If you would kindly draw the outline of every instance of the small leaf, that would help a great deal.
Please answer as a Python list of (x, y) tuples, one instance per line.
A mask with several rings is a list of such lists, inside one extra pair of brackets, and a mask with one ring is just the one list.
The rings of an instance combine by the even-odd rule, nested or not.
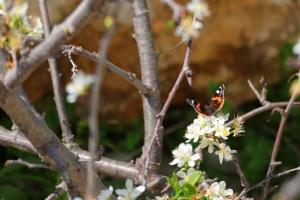
[(114, 17), (111, 15), (107, 16), (104, 20), (104, 24), (106, 28), (109, 28), (114, 22)]
[(200, 171), (195, 171), (190, 177), (188, 181), (189, 184), (194, 185), (199, 181), (202, 181), (203, 179), (202, 172)]
[(185, 182), (182, 187), (183, 188), (184, 196), (187, 197), (191, 196), (195, 194), (197, 194), (197, 190), (196, 187), (187, 182)]
[(181, 190), (181, 189), (178, 178), (176, 174), (176, 173), (173, 172), (172, 175), (172, 179), (174, 187), (173, 187), (176, 192), (180, 190)]
[(175, 25), (174, 21), (172, 20), (168, 20), (165, 26), (166, 29), (169, 29), (174, 27)]

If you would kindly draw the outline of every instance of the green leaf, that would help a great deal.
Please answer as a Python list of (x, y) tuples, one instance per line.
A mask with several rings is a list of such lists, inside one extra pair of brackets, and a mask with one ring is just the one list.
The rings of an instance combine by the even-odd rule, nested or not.
[(181, 189), (178, 178), (176, 174), (176, 173), (173, 172), (172, 174), (172, 178), (174, 187), (173, 187), (176, 192), (180, 190), (181, 190)]
[(176, 174), (176, 173), (173, 172), (172, 175), (172, 179), (168, 178), (170, 177), (165, 176), (165, 177), (167, 181), (171, 186), (174, 190), (175, 196), (174, 194), (174, 199), (178, 199), (179, 195), (180, 197), (182, 193), (182, 190), (179, 183), (178, 178)]
[(203, 179), (202, 172), (200, 171), (195, 171), (190, 177), (188, 181), (189, 184), (194, 185), (199, 181), (202, 181)]
[(184, 194), (185, 197), (189, 197), (195, 194), (197, 194), (197, 190), (196, 187), (187, 182), (184, 182), (183, 186), (182, 186)]

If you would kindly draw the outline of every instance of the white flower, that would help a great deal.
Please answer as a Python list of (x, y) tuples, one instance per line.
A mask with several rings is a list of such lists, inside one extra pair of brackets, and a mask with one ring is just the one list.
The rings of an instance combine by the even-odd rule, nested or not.
[(76, 197), (72, 200), (84, 200), (80, 197)]
[(158, 196), (154, 197), (157, 199), (155, 200), (168, 200), (169, 198), (169, 196), (167, 195), (163, 195), (162, 197)]
[(28, 9), (28, 3), (26, 2), (24, 3), (19, 6), (15, 6), (8, 12), (12, 15), (16, 15), (21, 17), (25, 17)]
[(195, 38), (199, 37), (200, 33), (199, 32), (199, 28), (200, 30), (203, 26), (203, 24), (201, 22), (194, 20), (191, 18), (187, 17), (187, 18), (181, 20), (179, 25), (177, 27), (174, 34), (177, 36), (180, 36), (182, 39), (182, 41), (187, 42), (193, 38)]
[(214, 145), (218, 146), (218, 143), (216, 142), (215, 141), (213, 138), (209, 138), (205, 137), (201, 140), (200, 144), (200, 148), (204, 149), (205, 148), (208, 146), (208, 152), (211, 153), (212, 153), (214, 149)]
[(200, 157), (200, 155), (198, 154), (194, 154), (193, 156), (193, 149), (191, 144), (187, 144), (181, 143), (178, 148), (172, 151), (173, 155), (176, 158), (169, 164), (172, 165), (178, 164), (178, 167), (180, 167), (184, 166), (184, 164), (188, 163), (188, 166), (192, 167), (195, 165), (195, 161), (199, 159)]
[(81, 70), (79, 70), (75, 77), (72, 80), (72, 82), (67, 84), (66, 86), (66, 90), (68, 94), (67, 97), (67, 101), (70, 103), (74, 103), (80, 95), (86, 95), (91, 85), (94, 81), (95, 79), (93, 75), (85, 75), (85, 73)]
[(214, 126), (216, 132), (215, 136), (220, 137), (221, 137), (226, 140), (228, 135), (230, 135), (230, 128), (228, 128), (225, 126), (224, 125), (226, 120), (227, 122), (229, 115), (230, 114), (227, 114), (223, 116), (217, 116), (219, 117), (212, 116), (210, 117), (211, 121)]
[(194, 168), (189, 168), (186, 174), (184, 171), (179, 171), (176, 173), (178, 177), (182, 178), (179, 182), (180, 186), (182, 186), (184, 182), (188, 182), (188, 181), (193, 173), (196, 171)]
[(97, 200), (108, 200), (112, 194), (113, 190), (113, 187), (111, 186), (110, 185), (108, 190), (102, 190), (100, 194), (97, 198)]
[(206, 192), (205, 197), (211, 197), (213, 199), (214, 199), (213, 197), (217, 197), (218, 193), (217, 194), (218, 190), (218, 183), (215, 182), (210, 185), (209, 185), (205, 182), (203, 182), (202, 185), (205, 188)]
[(192, 139), (194, 143), (195, 142), (196, 142), (203, 137), (206, 133), (210, 133), (214, 130), (211, 126), (211, 122), (210, 122), (209, 118), (203, 117), (202, 115), (198, 115), (198, 118), (194, 120), (193, 124), (189, 125), (187, 128), (187, 130), (185, 136), (188, 140), (185, 142), (190, 142)]
[(300, 39), (299, 37), (297, 44), (294, 45), (292, 50), (294, 54), (298, 56), (298, 59), (300, 59)]
[(211, 123), (215, 126), (221, 126), (225, 124), (225, 121), (227, 121), (229, 116), (229, 114), (227, 114), (224, 116), (221, 115), (217, 117), (216, 116), (212, 116), (210, 117)]
[(225, 190), (226, 184), (224, 181), (222, 181), (219, 183), (215, 182), (210, 185), (210, 186), (205, 182), (202, 183), (203, 187), (205, 188), (206, 192), (205, 196), (208, 197), (209, 197), (213, 200), (230, 200), (227, 197), (233, 194), (233, 190), (231, 189)]
[(227, 199), (229, 199), (225, 197), (232, 195), (233, 194), (233, 190), (231, 189), (229, 189), (225, 190), (226, 184), (224, 181), (221, 181), (218, 185), (218, 194), (221, 200), (222, 198), (223, 200)]
[(219, 154), (220, 163), (222, 164), (223, 159), (225, 159), (225, 161), (229, 161), (232, 160), (232, 155), (230, 154), (237, 153), (237, 151), (235, 150), (231, 150), (229, 146), (227, 146), (223, 143), (222, 142), (219, 146), (220, 150), (215, 153), (218, 154)]
[(230, 134), (230, 127), (223, 126), (219, 126), (217, 127), (216, 128), (216, 132), (215, 136), (218, 137), (220, 137), (224, 139), (225, 140), (229, 138), (227, 136), (231, 135)]
[(43, 25), (40, 18), (39, 17), (35, 17), (29, 16), (29, 20), (31, 23), (30, 22), (32, 31), (29, 35), (36, 36), (40, 36), (44, 33), (43, 26)]
[(127, 179), (125, 184), (126, 188), (127, 189), (116, 189), (116, 193), (121, 196), (118, 196), (118, 200), (134, 200), (139, 196), (145, 191), (145, 186), (143, 185), (139, 186), (135, 188), (133, 186), (133, 181), (131, 179)]
[(5, 15), (6, 14), (4, 10), (0, 9), (0, 15)]
[(202, 20), (211, 13), (209, 12), (208, 8), (208, 5), (204, 2), (201, 1), (203, 0), (192, 0), (192, 2), (187, 3), (187, 10), (192, 11), (190, 12), (194, 12), (195, 16), (198, 20)]
[(193, 142), (197, 142), (199, 138), (203, 136), (205, 132), (202, 130), (204, 129), (200, 130), (201, 124), (197, 122), (192, 124), (187, 127), (187, 130), (185, 134), (185, 138), (189, 139), (185, 142), (190, 142), (193, 138)]

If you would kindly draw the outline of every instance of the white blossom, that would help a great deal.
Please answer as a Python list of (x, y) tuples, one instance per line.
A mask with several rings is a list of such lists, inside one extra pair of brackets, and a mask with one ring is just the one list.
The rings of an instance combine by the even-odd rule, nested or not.
[(113, 187), (111, 186), (108, 187), (110, 188), (106, 190), (102, 190), (100, 194), (99, 196), (98, 194), (97, 200), (108, 200), (112, 194), (113, 190)]
[(67, 84), (66, 86), (66, 90), (68, 94), (67, 97), (67, 101), (70, 103), (74, 103), (77, 99), (78, 97), (82, 95), (86, 95), (91, 85), (94, 81), (95, 79), (93, 75), (87, 75), (81, 70), (79, 70), (76, 75), (72, 80), (72, 82)]
[(143, 185), (137, 187), (133, 187), (133, 181), (131, 179), (127, 179), (125, 184), (126, 188), (127, 189), (116, 189), (116, 193), (120, 196), (118, 196), (118, 200), (134, 200), (139, 196), (145, 191), (145, 186)]
[(226, 185), (225, 181), (221, 181), (220, 183), (219, 181), (218, 188), (219, 191), (218, 192), (219, 197), (223, 199), (223, 200), (227, 199), (226, 200), (229, 198), (225, 198), (233, 194), (233, 190), (231, 189), (227, 189), (227, 190), (225, 189)]
[(195, 17), (199, 20), (203, 20), (206, 16), (210, 15), (210, 11), (208, 9), (208, 5), (204, 2), (201, 0), (192, 0), (191, 2), (187, 3), (187, 10), (188, 10), (194, 13)]
[(209, 185), (205, 182), (203, 182), (202, 185), (205, 189), (206, 193), (205, 192), (205, 197), (211, 197), (213, 200), (215, 196), (216, 198), (218, 194), (218, 192), (217, 194), (218, 190), (218, 183), (215, 182), (210, 185)]
[(298, 56), (298, 59), (300, 59), (300, 38), (299, 38), (297, 43), (294, 45), (292, 50), (294, 54)]
[(214, 149), (214, 145), (217, 146), (218, 146), (218, 143), (216, 142), (215, 141), (213, 138), (209, 138), (205, 137), (201, 140), (200, 144), (200, 148), (204, 149), (205, 148), (208, 146), (208, 152), (211, 153), (212, 153)]
[(222, 164), (224, 158), (226, 160), (224, 161), (228, 161), (232, 160), (232, 155), (233, 153), (237, 153), (237, 151), (235, 150), (231, 150), (229, 146), (227, 146), (223, 143), (222, 142), (219, 146), (220, 150), (215, 153), (219, 155), (220, 163)]
[(180, 36), (182, 39), (182, 41), (187, 42), (193, 38), (195, 38), (199, 37), (200, 33), (199, 32), (199, 28), (200, 30), (203, 26), (203, 24), (202, 23), (198, 21), (188, 17), (189, 18), (182, 19), (176, 29), (174, 34), (177, 36)]
[(214, 130), (211, 125), (212, 125), (210, 119), (206, 117), (201, 116), (203, 115), (198, 115), (198, 118), (194, 120), (193, 124), (189, 125), (187, 128), (186, 135), (185, 133), (185, 138), (188, 139), (186, 142), (191, 142), (189, 141), (193, 140), (193, 142), (197, 142), (199, 139), (203, 138), (203, 137), (206, 133), (210, 133)]
[(187, 162), (188, 164), (188, 166), (192, 167), (195, 165), (195, 161), (199, 159), (200, 157), (200, 155), (198, 154), (193, 154), (193, 149), (191, 144), (187, 144), (181, 143), (178, 148), (178, 149), (173, 150), (172, 152), (175, 159), (170, 163), (170, 165), (174, 165), (177, 164), (179, 168), (180, 167), (184, 166)]
[(27, 12), (28, 8), (29, 7), (27, 2), (24, 3), (19, 6), (15, 6), (8, 12), (12, 15), (17, 15), (21, 17), (25, 17)]
[(169, 196), (167, 195), (163, 195), (162, 197), (158, 196), (155, 197), (156, 200), (168, 200), (169, 198)]

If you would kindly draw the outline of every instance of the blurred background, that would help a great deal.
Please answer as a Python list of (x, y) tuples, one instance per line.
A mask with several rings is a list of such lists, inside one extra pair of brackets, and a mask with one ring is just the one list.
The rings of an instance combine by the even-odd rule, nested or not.
[[(168, 176), (175, 166), (168, 166), (172, 159), (171, 151), (182, 142), (186, 128), (197, 116), (193, 108), (186, 103), (185, 98), (191, 98), (206, 103), (221, 83), (225, 84), (225, 104), (222, 111), (230, 113), (230, 119), (238, 115), (242, 115), (261, 105), (248, 85), (248, 78), (260, 92), (259, 80), (263, 76), (268, 84), (268, 93), (267, 100), (271, 102), (288, 101), (290, 97), (289, 90), (290, 84), (286, 81), (297, 71), (287, 66), (286, 61), (293, 56), (292, 48), (300, 36), (300, 2), (289, 0), (233, 0), (229, 1), (209, 0), (208, 4), (211, 15), (204, 20), (204, 25), (199, 38), (193, 41), (190, 67), (193, 72), (193, 86), (188, 85), (185, 78), (181, 84), (163, 122), (165, 129), (163, 147), (164, 152), (163, 169)], [(133, 86), (117, 75), (106, 72), (101, 95), (99, 113), (100, 121), (99, 128), (101, 132), (100, 144), (105, 146), (104, 156), (125, 161), (135, 160), (140, 154), (143, 143), (143, 117), (141, 95)], [(231, 138), (228, 142), (231, 148), (238, 151), (237, 157), (251, 186), (262, 180), (266, 175), (274, 142), (279, 125), (280, 116), (277, 112), (271, 117), (271, 110), (245, 121), (245, 133), (240, 137)], [(0, 146), (0, 199), (44, 199), (60, 182), (60, 177), (54, 172), (44, 169), (32, 169), (19, 165), (4, 167), (5, 160), (19, 158), (34, 163), (41, 162), (38, 157), (8, 147)], [(163, 104), (175, 82), (183, 64), (186, 48), (184, 43), (173, 51), (169, 50), (180, 42), (180, 38), (174, 36), (175, 27), (167, 28), (167, 24), (172, 17), (172, 10), (158, 1), (148, 1), (156, 53), (161, 53), (157, 64), (158, 68), (161, 93)], [(129, 4), (124, 1), (117, 20), (118, 25), (111, 43), (107, 59), (118, 67), (135, 74), (140, 79), (140, 67)], [(24, 86), (25, 90), (39, 112), (45, 114), (45, 119), (50, 128), (61, 138), (61, 131), (53, 98), (52, 85), (47, 62), (28, 79)], [(294, 107), (289, 115), (282, 139), (277, 160), (282, 161), (282, 165), (276, 167), (275, 174), (299, 166), (300, 150), (299, 122), (300, 108)], [(106, 30), (102, 21), (110, 12), (114, 5), (107, 3), (99, 15), (95, 15), (88, 25), (68, 43), (82, 47), (89, 52), (98, 52), (99, 40)], [(87, 123), (89, 96), (79, 98), (74, 104), (65, 103), (72, 129), (77, 142), (83, 149), (87, 149), (89, 129)], [(232, 163), (219, 163), (218, 156), (213, 154), (205, 154), (199, 170), (205, 171), (210, 178), (226, 181), (228, 187), (239, 193), (242, 189), (238, 176)], [(74, 10), (81, 1), (47, 1), (52, 25), (59, 24)], [(66, 84), (71, 81), (71, 64), (67, 58), (58, 52), (57, 56), (64, 90)], [(79, 56), (71, 55), (78, 68), (93, 74), (96, 63)], [(112, 185), (116, 188), (123, 188), (126, 181), (100, 176), (106, 186)], [(13, 126), (10, 120), (1, 110), (0, 124), (9, 129)], [(29, 8), (31, 14), (39, 15), (38, 2), (31, 0)], [(271, 186), (282, 183), (295, 173), (271, 180)], [(259, 188), (249, 193), (254, 196), (260, 193)], [(176, 1), (184, 6), (187, 1)], [(59, 199), (67, 199), (63, 194)]]

